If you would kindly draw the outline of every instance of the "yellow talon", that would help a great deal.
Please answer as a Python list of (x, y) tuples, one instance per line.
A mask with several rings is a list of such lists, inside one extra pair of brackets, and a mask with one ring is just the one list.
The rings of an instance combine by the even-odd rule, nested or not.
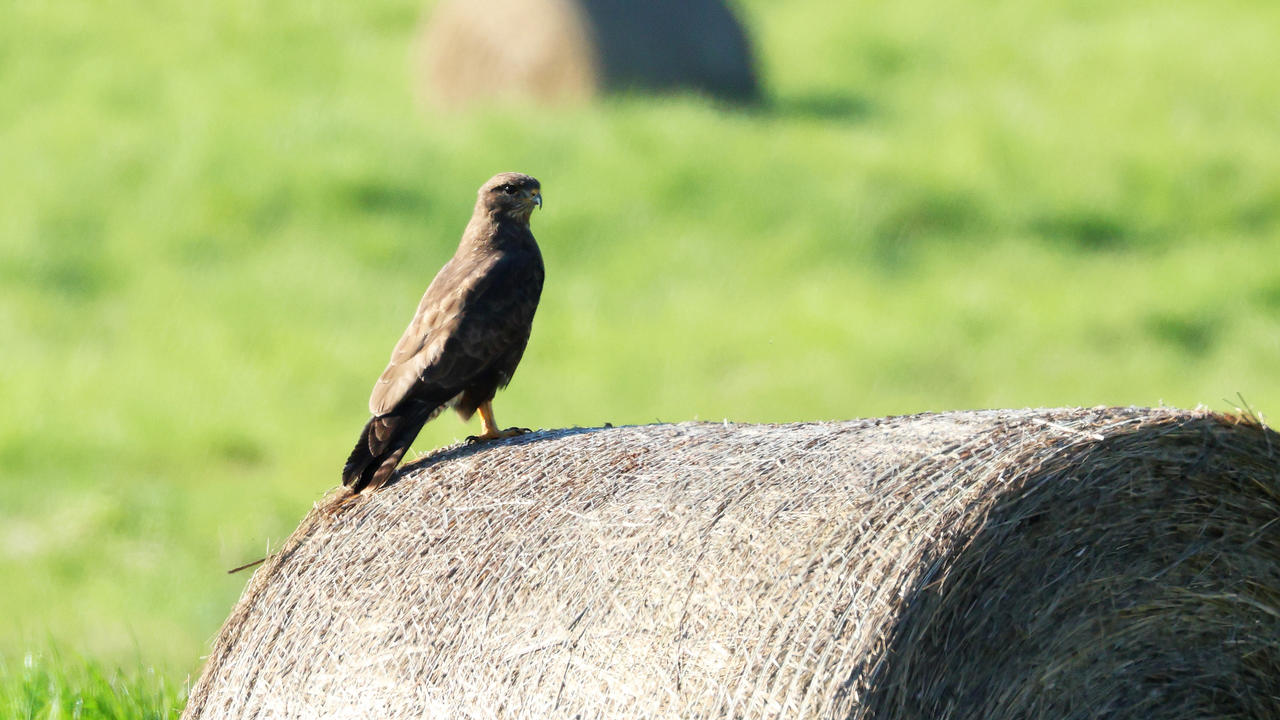
[(530, 429), (513, 427), (505, 430), (499, 430), (494, 417), (491, 401), (480, 404), (477, 408), (481, 418), (482, 426), (482, 432), (478, 435), (468, 436), (465, 441), (469, 444), (487, 441), (514, 437), (531, 432)]

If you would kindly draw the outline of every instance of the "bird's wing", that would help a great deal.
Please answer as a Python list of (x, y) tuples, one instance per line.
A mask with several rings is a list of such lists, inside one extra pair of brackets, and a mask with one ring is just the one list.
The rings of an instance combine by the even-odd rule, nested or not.
[[(417, 390), (440, 395), (440, 403), (463, 389), (470, 379), (506, 350), (513, 325), (523, 324), (526, 339), (532, 311), (524, 318), (507, 306), (518, 302), (529, 293), (520, 291), (521, 284), (512, 280), (521, 272), (514, 257), (490, 254), (467, 262), (450, 261), (433, 280), (407, 329), (393, 350), (389, 363), (375, 385), (370, 400), (370, 411), (375, 415), (383, 415), (394, 410), (402, 400)], [(541, 275), (536, 279), (540, 291)]]
[(505, 255), (488, 273), (488, 284), (478, 289), (456, 331), (458, 353), (470, 359), (470, 366), (477, 372), (486, 369), (497, 370), (499, 387), (506, 385), (529, 339), (533, 318), (539, 301), (543, 280), (543, 268), (540, 254), (535, 249), (531, 252), (516, 252)]

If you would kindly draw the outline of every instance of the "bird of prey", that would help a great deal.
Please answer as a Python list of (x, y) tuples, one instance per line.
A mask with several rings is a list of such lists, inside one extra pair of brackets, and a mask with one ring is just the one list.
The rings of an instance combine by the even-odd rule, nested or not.
[(431, 282), (405, 332), (392, 351), (390, 361), (373, 388), (369, 406), (372, 414), (343, 470), (343, 484), (356, 492), (384, 485), (423, 426), (448, 406), (454, 408), (465, 422), (478, 410), (482, 421), (482, 433), (467, 440), (479, 441), (510, 437), (529, 431), (518, 428), (498, 430), (491, 404), (497, 390), (508, 385), (525, 349), (544, 280), (544, 262), (529, 226), (531, 212), (543, 203), (538, 180), (521, 173), (500, 173), (480, 187), (475, 208), (456, 252)]

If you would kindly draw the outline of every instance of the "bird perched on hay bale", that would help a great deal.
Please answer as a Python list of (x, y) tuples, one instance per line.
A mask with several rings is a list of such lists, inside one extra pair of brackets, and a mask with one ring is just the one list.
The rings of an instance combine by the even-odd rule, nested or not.
[(483, 453), (464, 446), (433, 454), (394, 484), (353, 504), (337, 496), (318, 505), (276, 555), (256, 573), (222, 629), (190, 697), (185, 718), (747, 718), (916, 720), (1280, 718), (1280, 436), (1258, 423), (1205, 412), (1112, 408), (965, 412), (784, 426), (692, 424), (549, 431), (527, 435)]
[(466, 421), (478, 410), (482, 421), (482, 433), (468, 440), (478, 441), (509, 437), (529, 431), (521, 428), (498, 429), (491, 403), (497, 390), (508, 384), (526, 348), (544, 280), (543, 260), (529, 225), (531, 212), (543, 203), (538, 180), (521, 173), (500, 173), (481, 186), (473, 213), (455, 254), (433, 279), (370, 396), (369, 407), (372, 413), (343, 469), (343, 484), (355, 492), (384, 485), (425, 423), (450, 406)]
[(610, 91), (659, 90), (693, 91), (737, 102), (756, 100), (759, 88), (747, 34), (723, 0), (528, 0), (444, 0), (435, 5), (419, 37), (418, 71), (421, 94), (434, 104), (455, 106), (510, 98), (531, 99), (547, 103), (574, 101)]

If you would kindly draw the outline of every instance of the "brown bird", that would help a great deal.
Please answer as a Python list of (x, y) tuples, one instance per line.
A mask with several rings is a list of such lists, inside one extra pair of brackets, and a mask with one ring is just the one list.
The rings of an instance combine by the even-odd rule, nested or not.
[(424, 425), (447, 407), (453, 407), (465, 422), (478, 410), (482, 421), (482, 434), (468, 438), (471, 442), (516, 436), (529, 430), (520, 428), (498, 429), (491, 404), (497, 390), (508, 384), (526, 348), (544, 280), (543, 260), (529, 226), (531, 212), (543, 203), (537, 179), (520, 173), (500, 173), (480, 187), (474, 211), (455, 254), (438, 273), (426, 291), (411, 322), (393, 350), (390, 361), (373, 388), (369, 404), (372, 414), (343, 470), (343, 484), (356, 492), (385, 484)]

